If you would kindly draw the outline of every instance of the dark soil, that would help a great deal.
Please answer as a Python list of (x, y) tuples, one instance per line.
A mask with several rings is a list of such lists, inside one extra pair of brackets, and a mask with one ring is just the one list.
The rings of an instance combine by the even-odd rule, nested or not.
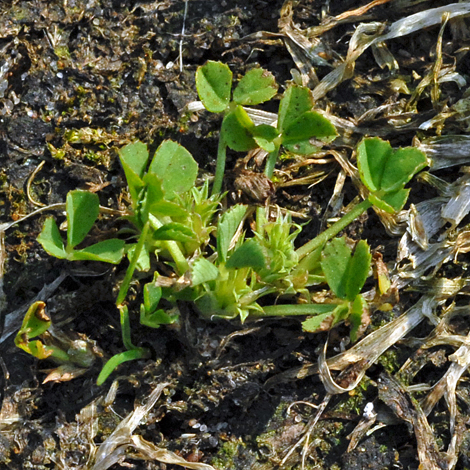
[[(67, 263), (48, 256), (36, 241), (47, 214), (41, 214), (6, 230), (1, 314), (6, 327), (1, 345), (0, 469), (87, 469), (93, 466), (94, 450), (116, 427), (160, 382), (170, 384), (136, 431), (142, 437), (189, 460), (210, 464), (219, 470), (274, 469), (303, 434), (309, 419), (316, 411), (306, 405), (288, 406), (297, 401), (320, 404), (326, 392), (317, 374), (267, 387), (265, 381), (293, 368), (316, 362), (327, 335), (303, 333), (298, 319), (265, 320), (252, 323), (201, 320), (190, 304), (181, 304), (182, 318), (177, 326), (150, 329), (132, 324), (134, 342), (151, 347), (153, 358), (123, 364), (111, 378), (119, 381), (116, 398), (107, 406), (97, 400), (107, 394), (112, 380), (98, 388), (95, 381), (103, 363), (98, 360), (86, 373), (70, 381), (41, 384), (51, 363), (38, 361), (15, 347), (12, 338), (30, 304), (39, 298), (45, 300), (53, 323), (65, 333), (88, 340), (105, 359), (123, 350), (115, 295), (125, 272), (124, 263), (116, 267), (98, 263)], [(3, 223), (16, 220), (43, 205), (64, 202), (68, 191), (81, 187), (98, 193), (101, 204), (116, 210), (126, 206), (125, 181), (116, 149), (138, 138), (154, 149), (167, 137), (178, 141), (192, 153), (204, 174), (214, 173), (220, 120), (207, 112), (188, 114), (186, 104), (197, 99), (194, 76), (197, 67), (212, 59), (228, 63), (236, 79), (255, 64), (270, 70), (282, 86), (292, 79), (293, 60), (281, 35), (255, 35), (261, 31), (277, 33), (283, 0), (188, 0), (184, 39), (181, 35), (185, 6), (184, 1), (74, 0), (4, 0), (0, 5), (0, 200)], [(414, 431), (400, 420), (365, 437), (356, 449), (347, 453), (348, 437), (361, 418), (366, 403), (377, 399), (376, 381), (382, 372), (395, 373), (416, 349), (402, 345), (384, 355), (352, 393), (334, 397), (313, 432), (305, 468), (354, 469), (419, 468)], [(433, 65), (438, 26), (390, 42), (389, 47), (401, 67), (396, 78), (388, 69), (379, 69), (370, 50), (357, 63), (354, 78), (344, 82), (317, 103), (317, 107), (352, 122), (382, 104), (410, 98), (392, 89), (391, 79), (424, 74)], [(333, 148), (351, 159), (352, 147), (365, 135), (380, 135), (396, 146), (410, 145), (418, 132), (421, 138), (437, 133), (418, 131), (419, 124), (436, 115), (428, 92), (418, 99), (418, 114), (398, 130), (384, 117), (366, 121), (352, 134), (342, 133)], [(312, 188), (307, 185), (282, 188), (277, 193), (277, 204), (307, 214), (311, 220), (302, 233), (299, 244), (317, 234), (340, 168), (332, 163), (330, 176)], [(367, 239), (373, 250), (380, 251), (391, 267), (395, 261), (399, 237), (389, 235), (372, 210), (346, 229), (348, 237)], [(331, 17), (368, 2), (300, 0), (293, 5), (293, 20), (299, 29), (317, 26), (328, 3)], [(320, 80), (347, 55), (348, 41), (359, 21), (341, 24), (323, 35), (329, 63), (315, 67)], [(424, 1), (398, 10), (392, 2), (374, 8), (360, 21), (393, 21), (417, 11), (451, 3), (444, 1)], [(444, 60), (456, 60), (456, 72), (468, 78), (468, 62), (462, 50), (468, 51), (468, 40), (458, 43), (448, 30), (444, 35)], [(416, 293), (402, 293), (399, 305), (390, 313), (374, 312), (371, 329), (391, 320), (416, 302)], [(178, 466), (129, 457), (111, 468), (170, 469)], [(114, 217), (102, 217), (92, 235), (97, 238), (116, 233), (124, 222)], [(437, 196), (434, 188), (415, 181), (409, 202), (416, 203)], [(453, 82), (443, 84), (441, 100), (450, 106), (464, 95)], [(349, 335), (344, 324), (330, 333), (330, 348), (338, 352), (340, 341)], [(469, 468), (468, 451), (470, 440), (465, 432), (457, 469)], [(439, 412), (432, 421), (444, 448), (449, 440)], [(358, 195), (353, 183), (344, 186), (344, 207)], [(287, 460), (284, 468), (301, 468), (300, 449)], [(430, 367), (423, 382), (440, 377), (445, 367)], [(33, 179), (28, 200), (27, 180), (42, 161), (43, 165)], [(240, 154), (229, 153), (228, 171), (232, 170)], [(425, 324), (413, 336), (424, 337), (433, 329)], [(441, 171), (442, 178), (455, 179), (456, 169)], [(466, 276), (466, 266), (455, 267), (452, 276)], [(462, 419), (467, 418), (468, 384), (460, 391), (467, 394)], [(63, 274), (64, 280), (52, 290), (43, 291)], [(137, 299), (141, 287), (135, 284), (133, 295)], [(439, 347), (444, 357), (454, 350)], [(182, 39), (182, 69), (178, 53)], [(364, 77), (372, 83), (365, 92)], [(64, 219), (62, 212), (55, 213), (61, 223)], [(138, 303), (130, 303), (137, 316)], [(437, 410), (445, 416), (445, 405)]]

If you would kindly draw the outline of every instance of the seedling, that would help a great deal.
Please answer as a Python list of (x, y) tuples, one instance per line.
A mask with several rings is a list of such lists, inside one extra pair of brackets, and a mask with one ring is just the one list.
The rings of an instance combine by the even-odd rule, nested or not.
[(353, 255), (351, 249), (346, 243), (345, 238), (337, 238), (329, 242), (322, 251), (321, 260), (321, 266), (329, 287), (339, 301), (333, 311), (318, 315), (307, 320), (302, 323), (303, 330), (311, 332), (328, 329), (347, 318), (352, 327), (350, 334), (352, 342), (356, 341), (361, 331), (368, 323), (368, 304), (360, 293), (368, 276), (371, 263), (371, 254), (368, 244), (364, 240), (358, 241)]
[(389, 213), (399, 212), (404, 206), (410, 191), (404, 187), (417, 172), (427, 166), (427, 160), (424, 152), (412, 147), (401, 148), (393, 150), (390, 143), (379, 138), (364, 138), (357, 148), (357, 158), (359, 173), (362, 182), (370, 192), (368, 198), (360, 203), (338, 221), (318, 236), (298, 249), (297, 253), (300, 259), (304, 258), (302, 267), (307, 268), (311, 256), (317, 257), (316, 250), (320, 249), (327, 241), (335, 236), (373, 205)]
[(29, 308), (23, 320), (22, 325), (15, 338), (15, 345), (30, 354), (39, 359), (44, 359), (51, 357), (63, 361), (67, 361), (70, 359), (67, 353), (58, 348), (46, 345), (39, 339), (33, 340), (32, 338), (38, 337), (47, 331), (51, 325), (51, 321), (45, 312), (45, 302), (39, 301), (32, 304)]
[(274, 97), (277, 92), (278, 87), (271, 73), (260, 68), (250, 70), (239, 82), (233, 93), (233, 98), (231, 102), (232, 74), (228, 66), (219, 62), (210, 61), (198, 68), (196, 74), (196, 85), (199, 96), (207, 111), (224, 114), (219, 139), (216, 172), (211, 194), (220, 194), (225, 171), (226, 147), (242, 152), (257, 148), (262, 148), (269, 153), (264, 173), (271, 179), (281, 145), (288, 150), (303, 155), (315, 153), (321, 145), (332, 141), (337, 135), (335, 128), (328, 120), (316, 112), (312, 111), (313, 102), (309, 89), (293, 85), (288, 88), (281, 99), (277, 127), (264, 124), (255, 125), (244, 107), (264, 103)]
[(51, 325), (51, 321), (45, 311), (45, 303), (41, 301), (37, 301), (32, 304), (24, 317), (22, 325), (15, 338), (15, 345), (26, 352), (39, 359), (50, 359), (60, 365), (45, 378), (44, 383), (50, 381), (66, 381), (85, 373), (95, 360), (95, 355), (87, 343), (82, 340), (72, 340), (57, 332), (53, 334), (49, 332)]
[[(175, 142), (165, 141), (160, 145), (149, 164), (149, 153), (145, 144), (137, 141), (124, 147), (120, 152), (120, 158), (127, 178), (133, 213), (128, 218), (135, 226), (138, 236), (138, 243), (126, 245), (130, 263), (117, 297), (116, 304), (120, 313), (123, 342), (127, 350), (112, 357), (105, 365), (96, 382), (101, 385), (117, 366), (126, 361), (149, 357), (150, 351), (146, 348), (134, 346), (131, 340), (131, 332), (128, 308), (123, 304), (136, 269), (146, 272), (150, 267), (150, 257), (152, 253), (165, 257), (169, 256), (174, 263), (176, 273), (182, 275), (190, 269), (187, 259), (209, 241), (209, 236), (213, 228), (209, 225), (218, 207), (219, 197), (208, 197), (208, 183), (199, 188), (194, 187), (198, 169), (197, 163), (186, 149)], [(172, 315), (157, 307), (162, 296), (162, 289), (153, 282), (144, 285), (144, 301), (141, 305), (140, 321), (143, 325), (156, 328), (163, 324), (170, 324), (178, 320), (178, 315)], [(159, 276), (156, 271), (154, 281)]]
[[(270, 294), (278, 296), (292, 296), (299, 293), (308, 299), (309, 295), (307, 287), (324, 280), (319, 265), (310, 271), (297, 272), (298, 257), (295, 251), (294, 242), (302, 228), (292, 222), (290, 216), (279, 215), (276, 220), (266, 223), (262, 233), (255, 233), (255, 237), (246, 239), (243, 233), (238, 234), (247, 210), (246, 206), (236, 205), (223, 214), (217, 226), (217, 258), (212, 262), (204, 258), (197, 259), (192, 266), (192, 287), (195, 293), (195, 302), (202, 315), (209, 318), (219, 317), (224, 318), (234, 318), (238, 315), (243, 322), (249, 317), (266, 316), (266, 308), (259, 305), (258, 300)], [(271, 309), (270, 315), (276, 313)]]
[(99, 214), (99, 201), (97, 195), (89, 192), (77, 190), (68, 193), (66, 200), (67, 228), (67, 243), (65, 247), (56, 222), (53, 217), (47, 218), (38, 239), (39, 242), (47, 253), (58, 258), (73, 261), (92, 260), (118, 264), (122, 259), (124, 252), (124, 241), (117, 239), (111, 239), (103, 241), (76, 251), (75, 247), (82, 242), (92, 227)]
[(126, 245), (130, 263), (116, 302), (119, 306), (124, 300), (135, 269), (148, 270), (150, 266), (150, 254), (155, 253), (164, 257), (169, 256), (174, 263), (177, 275), (182, 275), (190, 269), (187, 259), (209, 242), (209, 237), (213, 228), (210, 224), (219, 204), (220, 196), (208, 197), (208, 182), (200, 188), (194, 188), (198, 170), (198, 165), (187, 150), (175, 142), (167, 140), (160, 145), (149, 165), (149, 153), (146, 145), (140, 142), (134, 142), (121, 149), (120, 157), (128, 183), (133, 213), (128, 217), (135, 227), (138, 235), (138, 243)]

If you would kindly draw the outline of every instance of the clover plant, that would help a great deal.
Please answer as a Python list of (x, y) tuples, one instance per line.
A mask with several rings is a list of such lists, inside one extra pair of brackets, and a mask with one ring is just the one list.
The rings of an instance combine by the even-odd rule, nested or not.
[[(227, 66), (218, 62), (209, 62), (197, 70), (196, 83), (199, 95), (207, 110), (224, 115), (221, 127), (216, 174), (211, 197), (208, 182), (196, 187), (198, 165), (189, 152), (176, 142), (165, 140), (151, 157), (145, 143), (136, 141), (120, 149), (119, 156), (127, 181), (130, 205), (126, 218), (130, 225), (120, 233), (120, 239), (105, 240), (81, 249), (76, 248), (85, 238), (99, 214), (98, 196), (84, 191), (72, 191), (66, 196), (67, 244), (63, 241), (54, 218), (47, 218), (38, 240), (50, 255), (67, 260), (95, 260), (118, 264), (125, 255), (129, 263), (116, 299), (125, 350), (108, 360), (97, 379), (100, 385), (122, 362), (151, 356), (149, 349), (135, 345), (131, 338), (131, 321), (126, 299), (130, 284), (138, 270), (140, 279), (151, 279), (143, 284), (139, 318), (142, 325), (154, 328), (178, 321), (178, 300), (191, 301), (205, 318), (246, 319), (259, 317), (300, 315), (308, 317), (301, 325), (308, 332), (323, 331), (344, 320), (351, 325), (351, 339), (355, 342), (368, 320), (368, 305), (361, 292), (370, 271), (371, 255), (366, 241), (359, 241), (353, 251), (343, 238), (333, 238), (361, 214), (372, 206), (391, 213), (402, 210), (410, 191), (404, 187), (416, 173), (426, 166), (426, 155), (414, 148), (392, 149), (389, 143), (378, 138), (364, 138), (357, 148), (357, 161), (360, 178), (368, 192), (367, 198), (326, 230), (299, 248), (294, 243), (302, 228), (288, 216), (280, 214), (270, 220), (268, 208), (256, 208), (256, 229), (245, 231), (245, 221), (255, 211), (247, 205), (236, 204), (215, 217), (224, 195), (220, 194), (225, 168), (226, 147), (240, 152), (259, 147), (269, 152), (265, 173), (271, 176), (281, 146), (292, 152), (305, 155), (315, 152), (322, 143), (329, 142), (336, 137), (334, 125), (312, 109), (313, 103), (308, 89), (294, 85), (289, 86), (281, 98), (276, 127), (254, 124), (244, 107), (265, 102), (274, 97), (278, 89), (273, 76), (262, 69), (251, 69), (239, 82), (232, 95), (232, 73)], [(39, 358), (55, 357), (63, 361), (72, 360), (65, 351), (31, 338), (44, 336), (51, 324), (44, 312), (44, 304), (33, 304), (15, 341), (18, 347)], [(328, 302), (313, 303), (310, 287), (326, 283), (329, 289)], [(173, 307), (163, 309), (162, 300)]]
[(208, 61), (204, 66), (198, 67), (196, 74), (196, 85), (199, 96), (204, 106), (209, 112), (224, 114), (220, 132), (216, 171), (212, 191), (213, 195), (221, 192), (225, 169), (226, 147), (242, 152), (257, 148), (262, 148), (269, 153), (265, 170), (266, 175), (271, 178), (281, 145), (288, 150), (298, 154), (305, 155), (315, 153), (321, 144), (331, 142), (337, 135), (336, 130), (329, 120), (313, 110), (313, 102), (310, 92), (307, 88), (294, 85), (289, 86), (280, 101), (277, 127), (264, 124), (255, 125), (244, 107), (264, 103), (276, 95), (278, 87), (272, 74), (264, 69), (256, 68), (249, 71), (242, 77), (234, 91), (231, 101), (232, 73), (227, 65), (220, 62)]
[(120, 262), (124, 253), (124, 241), (117, 239), (111, 239), (102, 241), (82, 249), (76, 251), (75, 247), (81, 243), (91, 229), (99, 213), (99, 201), (97, 195), (86, 191), (75, 190), (68, 193), (66, 200), (67, 228), (67, 243), (65, 247), (56, 222), (53, 217), (47, 218), (40, 234), (38, 240), (47, 253), (58, 258), (73, 261), (89, 260), (100, 261), (116, 264)]
[(351, 340), (355, 342), (361, 329), (367, 325), (368, 315), (368, 306), (366, 301), (360, 293), (368, 276), (372, 259), (369, 247), (366, 241), (361, 240), (357, 243), (353, 255), (351, 249), (346, 243), (345, 238), (336, 238), (327, 243), (322, 251), (321, 258), (321, 267), (329, 287), (338, 300), (333, 311), (321, 314), (308, 319), (302, 323), (304, 331), (314, 332), (325, 328), (325, 323), (328, 329), (343, 319), (348, 319), (351, 325)]
[(305, 257), (304, 263), (308, 265), (308, 256), (324, 245), (326, 241), (334, 237), (370, 207), (374, 206), (389, 213), (399, 212), (404, 206), (410, 190), (405, 188), (406, 183), (418, 172), (427, 166), (427, 158), (423, 152), (412, 147), (392, 149), (390, 142), (377, 138), (364, 138), (358, 146), (357, 151), (357, 160), (360, 177), (362, 182), (369, 191), (369, 196), (355, 207), (338, 221), (318, 236), (298, 249), (297, 253), (301, 259)]

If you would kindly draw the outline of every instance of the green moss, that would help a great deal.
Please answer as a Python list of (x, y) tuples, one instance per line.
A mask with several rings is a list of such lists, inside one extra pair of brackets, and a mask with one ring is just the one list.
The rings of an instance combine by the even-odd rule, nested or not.
[(59, 45), (61, 46), (57, 46), (54, 48), (54, 52), (59, 59), (66, 60), (71, 58), (70, 52), (67, 46)]
[(231, 437), (231, 440), (226, 441), (221, 445), (217, 454), (213, 458), (211, 462), (212, 465), (221, 470), (235, 468), (234, 459), (239, 453), (241, 448), (244, 448), (246, 445), (240, 438), (236, 439)]
[(85, 154), (84, 153), (84, 158), (98, 165), (102, 165), (106, 167), (108, 167), (110, 162), (110, 160), (109, 156), (107, 152), (95, 152), (91, 150), (87, 150)]
[(385, 370), (391, 374), (395, 373), (399, 370), (400, 366), (398, 358), (398, 354), (396, 350), (392, 349), (389, 349), (383, 353), (379, 358), (377, 362), (384, 367)]
[(65, 158), (65, 154), (66, 154), (65, 150), (61, 148), (55, 148), (52, 144), (48, 143), (47, 142), (47, 146), (53, 158), (58, 160), (62, 160)]
[(365, 393), (369, 385), (370, 381), (365, 377), (358, 385), (358, 386), (347, 395), (343, 395), (343, 400), (335, 407), (335, 411), (338, 411), (346, 413), (351, 413), (361, 415), (363, 411), (364, 403), (366, 400)]

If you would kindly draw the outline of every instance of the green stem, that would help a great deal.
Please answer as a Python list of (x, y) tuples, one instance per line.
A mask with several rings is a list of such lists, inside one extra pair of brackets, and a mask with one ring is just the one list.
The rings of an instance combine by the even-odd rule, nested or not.
[(313, 304), (292, 304), (294, 305), (287, 304), (268, 306), (263, 307), (264, 312), (265, 316), (294, 316), (317, 315), (328, 313), (334, 311), (338, 304)]
[(115, 369), (121, 364), (128, 361), (151, 357), (150, 356), (150, 351), (146, 348), (136, 348), (134, 349), (117, 354), (110, 358), (103, 367), (97, 379), (97, 384), (98, 386), (102, 385)]
[(151, 222), (147, 221), (144, 226), (135, 249), (132, 260), (131, 260), (125, 275), (125, 277), (121, 286), (117, 297), (116, 304), (118, 307), (123, 302), (126, 296), (139, 258), (147, 237)]
[(356, 206), (339, 220), (326, 230), (316, 237), (308, 242), (304, 245), (296, 250), (300, 260), (301, 259), (306, 256), (314, 250), (324, 245), (329, 240), (339, 233), (364, 212), (373, 205), (367, 198)]
[(217, 195), (221, 192), (225, 170), (226, 158), (226, 144), (221, 131), (219, 138), (217, 156), (216, 170), (211, 195)]
[(128, 307), (124, 305), (120, 305), (118, 306), (120, 313), (120, 320), (122, 336), (123, 341), (124, 345), (127, 350), (132, 350), (137, 348), (133, 344), (131, 338), (131, 333), (130, 322), (129, 318)]
[[(190, 268), (188, 263), (184, 255), (181, 250), (180, 246), (177, 241), (167, 240), (161, 242), (163, 248), (164, 248), (169, 252), (175, 263), (178, 271), (178, 274), (182, 275), (187, 272)], [(168, 220), (159, 220), (156, 216), (149, 217), (152, 228), (156, 230), (164, 225), (164, 223), (170, 223), (172, 218), (168, 218)]]
[(264, 227), (267, 222), (266, 215), (266, 208), (261, 206), (260, 206), (256, 208), (256, 232), (260, 235), (258, 236), (263, 237), (264, 231)]
[(274, 172), (275, 164), (276, 164), (280, 149), (280, 145), (276, 145), (275, 150), (268, 155), (265, 168), (265, 174), (268, 178), (272, 179), (273, 174)]
[(52, 351), (51, 357), (61, 362), (68, 363), (72, 362), (70, 356), (66, 352), (59, 348), (55, 346), (50, 345), (45, 348)]
[(189, 265), (180, 248), (177, 241), (162, 241), (162, 245), (167, 249), (175, 262), (177, 270), (179, 275), (183, 275), (185, 273), (190, 269)]

